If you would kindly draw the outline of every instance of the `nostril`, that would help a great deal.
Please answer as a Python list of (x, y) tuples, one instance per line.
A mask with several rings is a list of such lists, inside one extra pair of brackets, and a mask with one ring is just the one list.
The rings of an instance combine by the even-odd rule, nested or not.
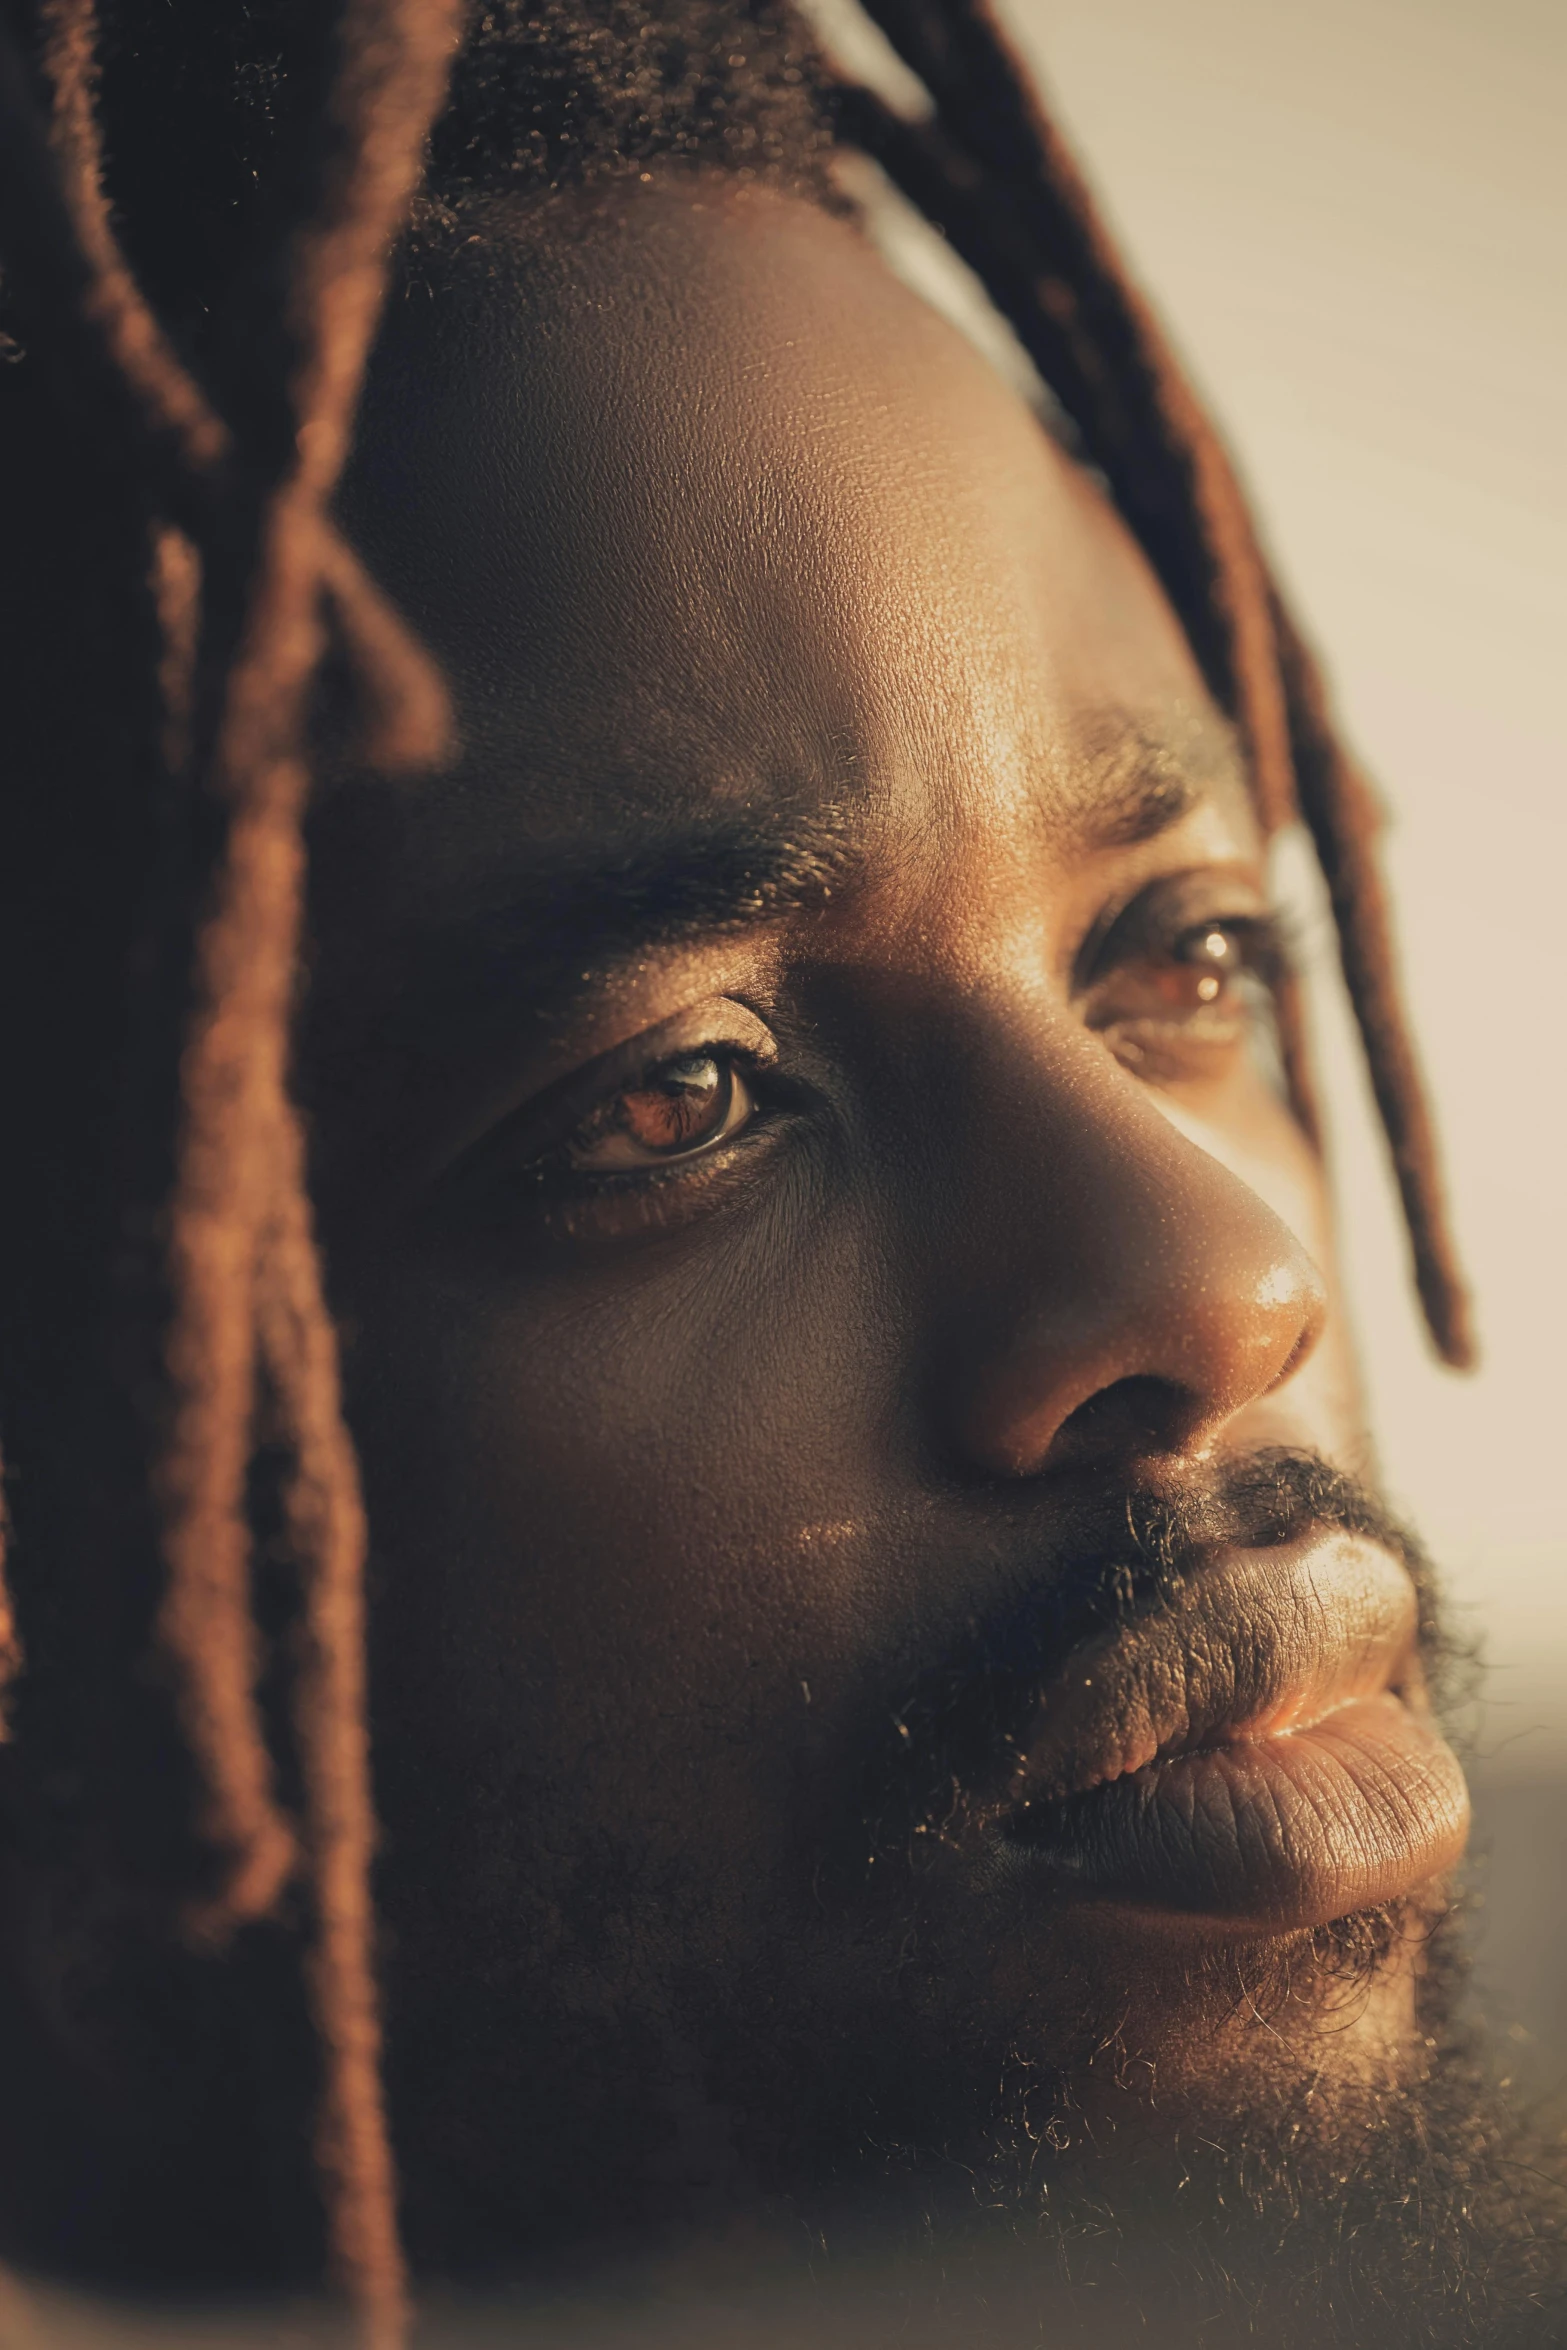
[(1087, 1467), (1114, 1460), (1122, 1463), (1142, 1457), (1182, 1451), (1205, 1416), (1200, 1400), (1181, 1384), (1150, 1375), (1126, 1376), (1093, 1393), (1073, 1410), (1056, 1431), (1040, 1468), (1048, 1469)]

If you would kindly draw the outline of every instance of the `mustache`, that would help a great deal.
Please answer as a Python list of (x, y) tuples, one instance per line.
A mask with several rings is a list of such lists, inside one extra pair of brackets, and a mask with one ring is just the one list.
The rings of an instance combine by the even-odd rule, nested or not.
[(859, 1813), (877, 1857), (916, 1853), (916, 1838), (936, 1835), (959, 1814), (967, 1788), (994, 1779), (999, 1764), (1017, 1750), (1041, 1688), (1079, 1644), (1107, 1630), (1140, 1621), (1170, 1606), (1220, 1547), (1260, 1550), (1339, 1530), (1377, 1542), (1401, 1562), (1416, 1593), (1420, 1652), (1439, 1715), (1466, 1697), (1473, 1660), (1456, 1648), (1441, 1621), (1433, 1566), (1418, 1539), (1370, 1486), (1307, 1450), (1261, 1448), (1227, 1459), (1176, 1489), (1135, 1486), (1078, 1496), (1046, 1536), (1032, 1571), (1014, 1581), (988, 1613), (969, 1617), (942, 1656), (907, 1679), (867, 1744)]

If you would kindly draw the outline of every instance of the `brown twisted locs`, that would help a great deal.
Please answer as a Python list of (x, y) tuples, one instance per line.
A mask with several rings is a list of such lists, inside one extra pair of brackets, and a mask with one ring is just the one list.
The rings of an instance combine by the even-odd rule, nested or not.
[[(94, 0), (44, 0), (42, 61), (53, 117), (40, 115), (27, 67), (0, 14), (0, 244), (36, 320), (91, 396), (97, 425), (144, 487), (167, 767), (194, 771), (225, 817), (197, 943), (194, 1000), (181, 1070), (181, 1130), (170, 1219), (169, 1443), (156, 1473), (167, 1577), (158, 1633), (177, 1669), (183, 1724), (206, 1789), (205, 1831), (223, 1871), (196, 1924), (211, 1936), (267, 1911), (302, 1863), (314, 1896), (311, 1998), (326, 2065), (318, 2148), (335, 2254), (374, 2350), (404, 2339), (406, 2300), (381, 2083), (371, 1893), (373, 1839), (364, 1656), (363, 1511), (308, 1201), (302, 1135), (287, 1089), (288, 1022), (300, 924), (306, 697), (330, 633), (358, 682), (366, 756), (384, 768), (438, 760), (449, 739), (441, 684), (328, 516), (395, 239), (444, 90), (460, 0), (342, 0), (335, 13), (337, 68), (317, 125), (310, 195), (285, 240), (286, 449), (263, 457), (217, 412), (160, 330), (117, 245), (104, 198), (94, 105)], [(908, 122), (856, 86), (834, 94), (840, 135), (869, 152), (975, 269), (1059, 396), (1164, 582), (1218, 698), (1240, 727), (1266, 824), (1305, 818), (1327, 878), (1348, 982), (1402, 1191), (1421, 1297), (1438, 1351), (1455, 1365), (1472, 1359), (1467, 1303), (1446, 1220), (1432, 1129), (1395, 975), (1370, 788), (1336, 741), (1317, 674), (1272, 584), (1231, 466), (1144, 302), (1127, 281), (1076, 169), (982, 0), (869, 0), (872, 14), (931, 94), (930, 119)], [(293, 1698), (305, 1807), (297, 1829), (280, 1807), (254, 1689), (258, 1659), (245, 1494), (261, 1368), (279, 1405), (286, 1445), (285, 1520), (303, 1575), (304, 1645)], [(1312, 1115), (1306, 1058), (1288, 1002), (1286, 1044), (1298, 1103)], [(0, 1582), (0, 1687), (21, 1661)]]
[(54, 95), (51, 174), (13, 48), (4, 78), (35, 234), (7, 242), (11, 264), (44, 261), (47, 290), (89, 367), (120, 384), (123, 436), (151, 463), (152, 591), (163, 630), (167, 749), (187, 754), (202, 653), (201, 581), (214, 523), (237, 484), (254, 514), (236, 599), (242, 618), (219, 677), (204, 682), (216, 713), (204, 779), (228, 818), (197, 946), (196, 996), (181, 1067), (182, 1130), (171, 1214), (170, 1441), (157, 1473), (168, 1579), (159, 1632), (179, 1671), (184, 1723), (207, 1787), (206, 1832), (228, 1867), (197, 1925), (211, 1935), (270, 1910), (299, 1856), (295, 1831), (279, 1810), (257, 1708), (245, 1482), (252, 1448), (258, 1349), (280, 1399), (293, 1458), (285, 1508), (305, 1587), (305, 1646), (295, 1703), (305, 1793), (303, 1839), (317, 1920), (309, 1983), (326, 2066), (318, 2140), (334, 2251), (373, 2350), (389, 2350), (404, 2337), (406, 2298), (380, 2075), (370, 1892), (373, 1841), (363, 1667), (363, 1515), (305, 1188), (303, 1147), (286, 1088), (288, 1022), (300, 923), (306, 695), (325, 646), (322, 606), (329, 603), (368, 702), (367, 753), (383, 765), (425, 762), (445, 748), (445, 701), (438, 680), (326, 519), (384, 286), (387, 254), (417, 180), (424, 138), (441, 101), (457, 30), (456, 0), (346, 0), (337, 25), (338, 66), (320, 128), (319, 200), (293, 232), (287, 295), (294, 450), (273, 480), (245, 481), (230, 432), (172, 352), (132, 281), (107, 217), (93, 104), (95, 28), (92, 0), (45, 0), (42, 65)]

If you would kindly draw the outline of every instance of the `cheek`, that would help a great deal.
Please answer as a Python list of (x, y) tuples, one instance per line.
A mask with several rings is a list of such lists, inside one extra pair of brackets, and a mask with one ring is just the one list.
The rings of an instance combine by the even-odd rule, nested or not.
[(377, 1631), (399, 1714), (417, 1710), (423, 1735), (472, 1756), (504, 1750), (556, 1771), (591, 1753), (609, 1775), (635, 1767), (642, 1787), (699, 1756), (727, 1775), (770, 1770), (801, 1709), (800, 1684), (829, 1682), (863, 1637), (864, 1581), (853, 1536), (886, 1488), (886, 1396), (896, 1384), (864, 1235), (827, 1217), (809, 1233), (685, 1234), (670, 1248), (605, 1260), (553, 1282), (438, 1284), (416, 1269), (391, 1269), (360, 1316), (354, 1407), (381, 1567)]

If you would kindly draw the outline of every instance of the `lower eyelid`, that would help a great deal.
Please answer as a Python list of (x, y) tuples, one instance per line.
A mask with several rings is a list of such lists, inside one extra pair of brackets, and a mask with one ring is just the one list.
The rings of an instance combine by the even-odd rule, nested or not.
[(699, 1213), (706, 1191), (719, 1190), (730, 1179), (745, 1180), (740, 1162), (754, 1152), (768, 1151), (782, 1139), (783, 1114), (754, 1120), (721, 1144), (686, 1161), (612, 1173), (570, 1177), (556, 1185), (542, 1185), (534, 1195), (534, 1210), (543, 1227), (569, 1240), (580, 1226), (584, 1239), (609, 1228), (611, 1236), (675, 1222), (686, 1207)]

